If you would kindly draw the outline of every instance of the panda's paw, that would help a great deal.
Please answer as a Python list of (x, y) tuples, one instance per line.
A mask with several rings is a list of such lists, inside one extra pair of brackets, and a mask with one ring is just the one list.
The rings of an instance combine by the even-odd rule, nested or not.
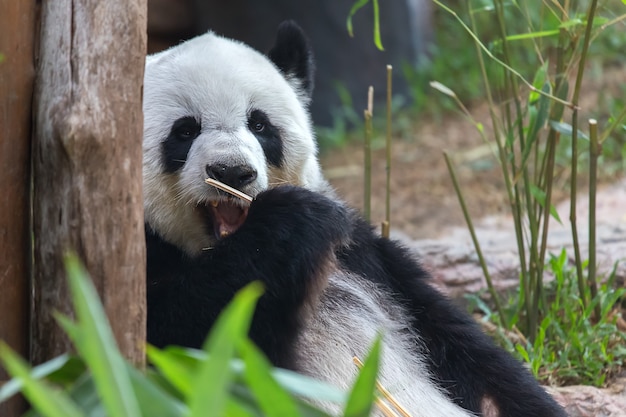
[(247, 222), (258, 226), (263, 225), (271, 228), (272, 241), (292, 241), (301, 245), (318, 245), (319, 249), (329, 244), (333, 247), (337, 245), (348, 245), (353, 227), (353, 217), (350, 211), (342, 203), (315, 192), (303, 188), (292, 186), (280, 186), (260, 193), (255, 199), (250, 208)]

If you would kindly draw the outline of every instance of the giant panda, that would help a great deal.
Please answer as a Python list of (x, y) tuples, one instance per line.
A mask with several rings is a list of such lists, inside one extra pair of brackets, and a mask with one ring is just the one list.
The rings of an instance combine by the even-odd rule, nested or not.
[[(295, 22), (284, 22), (278, 29), (275, 44), (266, 56), (241, 43), (210, 32), (147, 58), (144, 85), (143, 177), (147, 260), (147, 342), (157, 346), (176, 345), (200, 347), (221, 310), (244, 285), (256, 279), (263, 283), (265, 291), (258, 304), (249, 335), (276, 366), (294, 370), (348, 389), (357, 371), (352, 356), (364, 358), (379, 331), (384, 334), (380, 381), (413, 417), (462, 417), (482, 415), (486, 402), (502, 417), (544, 417), (565, 416), (564, 412), (523, 366), (492, 342), (470, 317), (431, 286), (429, 275), (402, 245), (380, 236), (357, 213), (338, 198), (321, 173), (311, 121), (307, 110), (313, 86), (313, 59), (307, 39)], [(205, 183), (206, 178), (215, 178), (255, 198), (250, 205)]]

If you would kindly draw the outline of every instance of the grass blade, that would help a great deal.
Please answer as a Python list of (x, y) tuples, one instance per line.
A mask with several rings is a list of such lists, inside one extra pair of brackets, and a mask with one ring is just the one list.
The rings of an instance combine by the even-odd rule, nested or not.
[(85, 415), (82, 412), (72, 401), (67, 395), (49, 386), (32, 375), (28, 365), (2, 341), (0, 341), (0, 358), (8, 372), (14, 377), (19, 379), (22, 386), (22, 391), (24, 395), (35, 409), (41, 414), (47, 417), (81, 417)]
[(276, 382), (271, 373), (271, 366), (269, 362), (259, 349), (248, 339), (243, 339), (239, 347), (241, 355), (246, 367), (244, 378), (255, 397), (261, 409), (267, 417), (272, 417), (291, 416), (295, 417), (301, 415), (293, 398)]
[(152, 346), (148, 345), (146, 350), (149, 361), (155, 366), (156, 366), (165, 379), (185, 397), (190, 396), (192, 389), (193, 372), (178, 359), (165, 350), (160, 350)]
[(70, 336), (81, 356), (92, 373), (95, 385), (102, 400), (103, 405), (108, 415), (119, 417), (140, 417), (140, 413), (127, 370), (127, 366), (118, 349), (112, 332), (108, 324), (106, 315), (98, 298), (97, 293), (86, 272), (75, 255), (70, 254), (65, 256), (65, 261), (73, 302), (78, 323), (71, 327)]
[[(35, 367), (30, 372), (31, 378), (38, 380), (43, 378), (57, 371), (69, 362), (69, 355), (62, 355)], [(13, 379), (0, 386), (0, 403), (6, 400), (21, 391), (23, 387), (23, 382), (19, 379)]]
[(209, 355), (207, 359), (198, 370), (193, 381), (193, 388), (189, 396), (190, 417), (222, 417), (228, 400), (228, 390), (234, 378), (234, 374), (230, 366), (230, 361), (235, 355), (236, 348), (247, 335), (257, 301), (262, 292), (262, 285), (258, 282), (253, 282), (237, 293), (234, 298), (217, 320), (203, 348)]
[(182, 402), (168, 394), (164, 390), (142, 373), (128, 364), (128, 371), (134, 390), (137, 400), (141, 408), (142, 415), (150, 417), (181, 417), (188, 414), (188, 409)]

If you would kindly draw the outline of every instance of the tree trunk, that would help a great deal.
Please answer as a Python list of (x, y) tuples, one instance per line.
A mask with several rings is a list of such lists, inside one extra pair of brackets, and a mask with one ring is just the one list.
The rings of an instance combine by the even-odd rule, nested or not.
[[(0, 15), (3, 21), (0, 27), (0, 95), (2, 102), (0, 109), (0, 188), (2, 194), (0, 201), (0, 338), (24, 357), (29, 357), (29, 302), (31, 245), (29, 221), (31, 112), (34, 72), (34, 51), (36, 2), (5, 0), (0, 0)], [(21, 415), (24, 410), (24, 403), (18, 398), (0, 404), (0, 416), (12, 417)], [(9, 378), (0, 366), (0, 384)]]
[(145, 324), (145, 252), (142, 191), (142, 139), (143, 121), (141, 104), (146, 40), (146, 0), (57, 0), (42, 2), (40, 52), (35, 89), (35, 137), (33, 149), (34, 179), (34, 294), (32, 348), (32, 361), (38, 363), (70, 350), (67, 338), (57, 325), (52, 315), (55, 310), (71, 315), (68, 292), (62, 258), (65, 251), (75, 251), (85, 264), (100, 295), (121, 352), (134, 363), (142, 363), (144, 358)]

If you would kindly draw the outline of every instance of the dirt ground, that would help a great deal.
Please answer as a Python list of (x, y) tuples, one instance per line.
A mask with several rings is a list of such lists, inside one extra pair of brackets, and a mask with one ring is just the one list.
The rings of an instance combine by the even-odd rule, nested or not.
[[(391, 190), (391, 230), (398, 230), (415, 239), (436, 238), (444, 234), (447, 228), (453, 226), (464, 226), (465, 222), (443, 156), (444, 149), (453, 157), (458, 177), (473, 219), (508, 211), (505, 192), (499, 164), (489, 146), (485, 145), (474, 127), (460, 115), (450, 114), (438, 120), (428, 120), (418, 117), (407, 138), (395, 138), (392, 147)], [(321, 160), (326, 175), (342, 197), (354, 207), (363, 208), (363, 152), (361, 143), (353, 143), (341, 148), (328, 151), (322, 155)], [(596, 107), (598, 92), (607, 91), (611, 94), (622, 91), (626, 81), (626, 67), (607, 69), (584, 84), (580, 102), (582, 114)], [(378, 147), (372, 154), (372, 221), (376, 224), (384, 220), (385, 206), (385, 150)], [(487, 128), (491, 124), (486, 104), (479, 104), (470, 108), (473, 117)], [(555, 198), (557, 202), (568, 197), (567, 185), (564, 181), (556, 187)], [(616, 177), (601, 175), (601, 182), (609, 183)], [(584, 178), (580, 189), (584, 192)]]

